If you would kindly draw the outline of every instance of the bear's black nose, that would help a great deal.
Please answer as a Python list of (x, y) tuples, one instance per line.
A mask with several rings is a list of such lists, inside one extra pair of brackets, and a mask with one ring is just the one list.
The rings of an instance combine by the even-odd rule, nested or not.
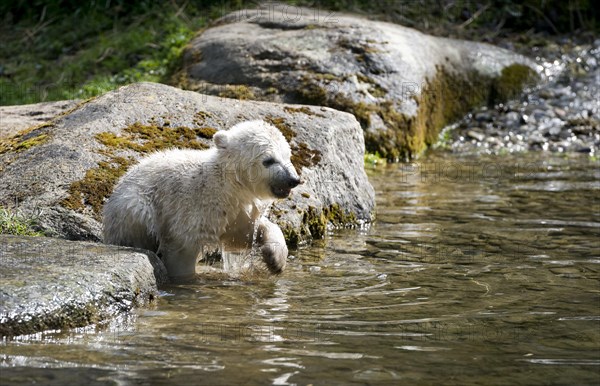
[(298, 178), (290, 178), (288, 181), (288, 186), (290, 189), (294, 188), (300, 184), (301, 180)]

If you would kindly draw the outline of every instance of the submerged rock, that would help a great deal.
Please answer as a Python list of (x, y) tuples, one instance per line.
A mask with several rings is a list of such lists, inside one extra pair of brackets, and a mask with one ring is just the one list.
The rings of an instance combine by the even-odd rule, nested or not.
[(157, 285), (166, 281), (166, 271), (161, 261), (152, 253), (127, 248), (49, 238), (0, 235), (0, 336), (11, 336), (35, 333), (41, 331), (85, 326), (103, 321), (121, 312), (127, 311), (135, 306), (147, 304), (157, 296)]
[(289, 243), (293, 245), (311, 238), (322, 238), (329, 222), (335, 225), (352, 225), (373, 219), (374, 192), (364, 171), (364, 143), (360, 125), (352, 115), (323, 107), (293, 106), (261, 102), (241, 101), (203, 95), (159, 84), (140, 83), (126, 86), (82, 104), (71, 113), (57, 117), (48, 123), (25, 130), (10, 139), (0, 141), (0, 206), (16, 207), (26, 214), (35, 215), (40, 226), (47, 234), (70, 239), (101, 241), (101, 216), (103, 204), (120, 176), (138, 159), (149, 152), (172, 147), (208, 148), (214, 133), (246, 120), (263, 119), (278, 127), (291, 144), (293, 162), (305, 183), (294, 190), (290, 198), (277, 202), (271, 210), (271, 219), (280, 224)]
[(517, 95), (523, 85), (536, 77), (535, 64), (522, 56), (491, 45), (429, 36), (415, 30), (390, 23), (371, 21), (360, 17), (270, 3), (253, 10), (242, 10), (223, 17), (192, 41), (184, 56), (184, 67), (173, 81), (181, 86), (202, 92), (246, 99), (254, 99), (322, 105), (353, 113), (364, 127), (367, 150), (394, 159), (415, 155), (434, 142), (440, 129), (462, 116), (475, 106)]

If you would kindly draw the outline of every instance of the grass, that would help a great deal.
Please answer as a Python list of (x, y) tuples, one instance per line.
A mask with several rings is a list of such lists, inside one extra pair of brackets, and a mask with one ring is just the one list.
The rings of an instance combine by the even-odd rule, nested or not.
[(32, 218), (24, 215), (18, 211), (14, 211), (0, 207), (0, 234), (5, 234), (27, 236), (44, 236), (43, 233), (36, 230), (37, 220), (36, 218)]
[(387, 162), (386, 158), (382, 157), (381, 156), (378, 152), (372, 153), (367, 152), (364, 156), (364, 161), (365, 167), (375, 168), (380, 165), (384, 166), (388, 163)]
[(182, 50), (198, 30), (205, 26), (209, 16), (203, 17), (195, 7), (181, 6), (173, 1), (147, 8), (134, 9), (122, 16), (111, 8), (104, 9), (100, 6), (76, 9), (75, 12), (55, 15), (43, 13), (37, 18), (29, 18), (13, 23), (5, 23), (0, 29), (4, 41), (0, 48), (0, 57), (2, 61), (0, 68), (0, 105), (24, 104), (45, 101), (86, 98), (102, 94), (121, 85), (142, 81), (163, 82), (178, 63)]

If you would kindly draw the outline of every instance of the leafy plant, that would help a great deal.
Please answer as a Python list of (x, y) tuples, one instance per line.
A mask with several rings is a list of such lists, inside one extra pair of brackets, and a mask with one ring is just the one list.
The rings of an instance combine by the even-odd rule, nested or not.
[(365, 165), (366, 166), (374, 168), (379, 165), (386, 165), (388, 161), (377, 152), (374, 153), (365, 153), (364, 157), (364, 161)]
[(18, 211), (14, 211), (0, 207), (0, 234), (6, 234), (28, 236), (44, 236), (43, 233), (36, 230), (37, 218), (33, 217), (29, 217), (24, 215)]

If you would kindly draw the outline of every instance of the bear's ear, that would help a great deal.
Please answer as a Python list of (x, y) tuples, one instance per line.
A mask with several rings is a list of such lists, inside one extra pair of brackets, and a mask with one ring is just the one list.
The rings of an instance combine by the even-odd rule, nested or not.
[(214, 134), (213, 139), (218, 149), (226, 149), (228, 140), (227, 135), (225, 131), (218, 131), (218, 132)]

